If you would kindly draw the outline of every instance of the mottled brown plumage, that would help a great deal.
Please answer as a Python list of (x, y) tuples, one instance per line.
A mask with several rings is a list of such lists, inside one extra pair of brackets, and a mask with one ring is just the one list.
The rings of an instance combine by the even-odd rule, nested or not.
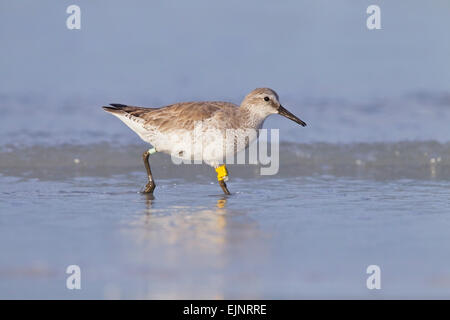
[(178, 103), (159, 108), (149, 108), (132, 106), (128, 106), (116, 104), (111, 104), (114, 108), (108, 107), (104, 107), (105, 110), (113, 113), (126, 114), (130, 118), (140, 122), (146, 128), (153, 130), (157, 130), (163, 133), (179, 129), (193, 130), (196, 121), (203, 121), (210, 118), (215, 117), (220, 121), (224, 123), (229, 123), (228, 128), (238, 129), (242, 118), (237, 118), (239, 109), (237, 105), (226, 102), (208, 101), (206, 102), (188, 102)]

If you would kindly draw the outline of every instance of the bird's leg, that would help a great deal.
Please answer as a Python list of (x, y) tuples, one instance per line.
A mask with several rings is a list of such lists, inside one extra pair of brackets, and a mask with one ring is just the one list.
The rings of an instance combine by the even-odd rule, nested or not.
[(220, 166), (219, 166), (215, 169), (217, 173), (217, 177), (219, 184), (226, 195), (230, 195), (231, 194), (229, 191), (225, 182), (226, 181), (228, 180), (228, 173), (225, 164)]
[(219, 181), (219, 185), (220, 185), (223, 191), (226, 195), (230, 195), (231, 194), (228, 189), (226, 183), (222, 180), (223, 181)]
[(142, 157), (144, 162), (145, 167), (147, 172), (148, 178), (148, 183), (147, 183), (143, 192), (144, 193), (148, 193), (152, 194), (156, 186), (153, 180), (153, 179), (149, 162), (149, 158), (150, 154), (152, 154), (156, 152), (156, 148), (152, 148), (143, 153)]

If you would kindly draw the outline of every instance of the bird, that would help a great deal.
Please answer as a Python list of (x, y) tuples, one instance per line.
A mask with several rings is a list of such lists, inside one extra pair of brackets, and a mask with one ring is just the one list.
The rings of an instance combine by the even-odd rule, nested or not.
[[(258, 137), (258, 132), (267, 117), (274, 114), (279, 114), (305, 127), (306, 123), (290, 112), (281, 105), (278, 94), (270, 88), (257, 88), (246, 95), (239, 106), (229, 102), (213, 101), (182, 102), (158, 108), (150, 108), (114, 103), (101, 107), (106, 111), (120, 119), (144, 141), (148, 143), (153, 147), (143, 153), (142, 157), (147, 174), (148, 181), (142, 192), (148, 194), (153, 194), (156, 185), (152, 175), (149, 158), (151, 154), (158, 152), (169, 154), (175, 158), (184, 160), (193, 159), (201, 159), (216, 170), (218, 183), (225, 195), (230, 195), (226, 182), (228, 178), (228, 171), (223, 160), (226, 155), (235, 154), (245, 148)], [(244, 143), (237, 143), (238, 138), (247, 137)], [(229, 132), (233, 132), (230, 139)]]

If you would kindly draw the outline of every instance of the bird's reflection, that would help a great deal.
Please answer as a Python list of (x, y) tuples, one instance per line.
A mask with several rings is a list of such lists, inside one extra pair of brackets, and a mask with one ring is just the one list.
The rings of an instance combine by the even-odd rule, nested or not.
[[(136, 238), (147, 239), (152, 238), (151, 243), (160, 242), (168, 244), (173, 244), (181, 242), (185, 245), (189, 243), (193, 247), (206, 249), (214, 243), (225, 243), (227, 220), (229, 214), (240, 215), (245, 213), (239, 210), (234, 210), (230, 211), (227, 207), (228, 197), (224, 195), (217, 199), (214, 204), (209, 208), (202, 205), (184, 205), (172, 204), (167, 206), (163, 203), (159, 203), (152, 194), (143, 194), (144, 203), (145, 203), (144, 215), (140, 215), (138, 219), (130, 222), (133, 225), (141, 225), (140, 231), (135, 234)], [(159, 232), (164, 232), (164, 237), (159, 236)], [(159, 239), (152, 239), (155, 237)]]
[(144, 195), (143, 193), (145, 200), (146, 208), (145, 212), (146, 214), (150, 214), (151, 213), (152, 203), (155, 199), (154, 195), (153, 194), (145, 193)]
[(218, 199), (216, 205), (217, 209), (215, 210), (217, 215), (217, 227), (220, 229), (222, 229), (226, 227), (227, 223), (226, 217), (225, 217), (227, 213), (226, 208), (227, 200), (226, 196), (221, 197), (223, 198)]
[(222, 198), (217, 200), (217, 208), (221, 209), (225, 208), (225, 206), (227, 202), (227, 198), (225, 196), (223, 197)]
[[(217, 200), (215, 213), (220, 214), (226, 214), (227, 210), (226, 209), (227, 200), (228, 196), (223, 196), (218, 199)], [(152, 214), (152, 206), (155, 199), (154, 195), (152, 194), (143, 194), (145, 201), (146, 208), (145, 208), (144, 212), (147, 216)]]
[[(123, 230), (134, 244), (130, 253), (138, 274), (143, 279), (142, 286), (142, 297), (148, 298), (163, 297), (177, 298), (196, 297), (200, 298), (213, 297), (222, 297), (228, 282), (227, 278), (230, 261), (236, 261), (236, 257), (246, 256), (252, 252), (260, 252), (264, 250), (255, 250), (255, 241), (264, 237), (258, 223), (248, 215), (246, 210), (234, 207), (233, 199), (226, 196), (221, 196), (217, 198), (202, 198), (189, 205), (187, 199), (170, 198), (156, 199), (149, 195), (143, 195), (143, 210), (135, 214), (132, 219), (128, 220)], [(209, 285), (192, 286), (183, 282), (186, 276), (192, 281), (200, 283), (207, 281)], [(168, 289), (156, 290), (156, 284)]]

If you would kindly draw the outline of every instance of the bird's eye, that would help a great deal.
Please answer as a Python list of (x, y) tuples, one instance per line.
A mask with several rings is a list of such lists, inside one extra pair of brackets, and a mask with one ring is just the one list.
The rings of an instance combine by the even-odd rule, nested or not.
[(264, 97), (265, 102), (266, 101), (269, 101), (270, 99), (270, 98), (266, 96), (267, 97)]

